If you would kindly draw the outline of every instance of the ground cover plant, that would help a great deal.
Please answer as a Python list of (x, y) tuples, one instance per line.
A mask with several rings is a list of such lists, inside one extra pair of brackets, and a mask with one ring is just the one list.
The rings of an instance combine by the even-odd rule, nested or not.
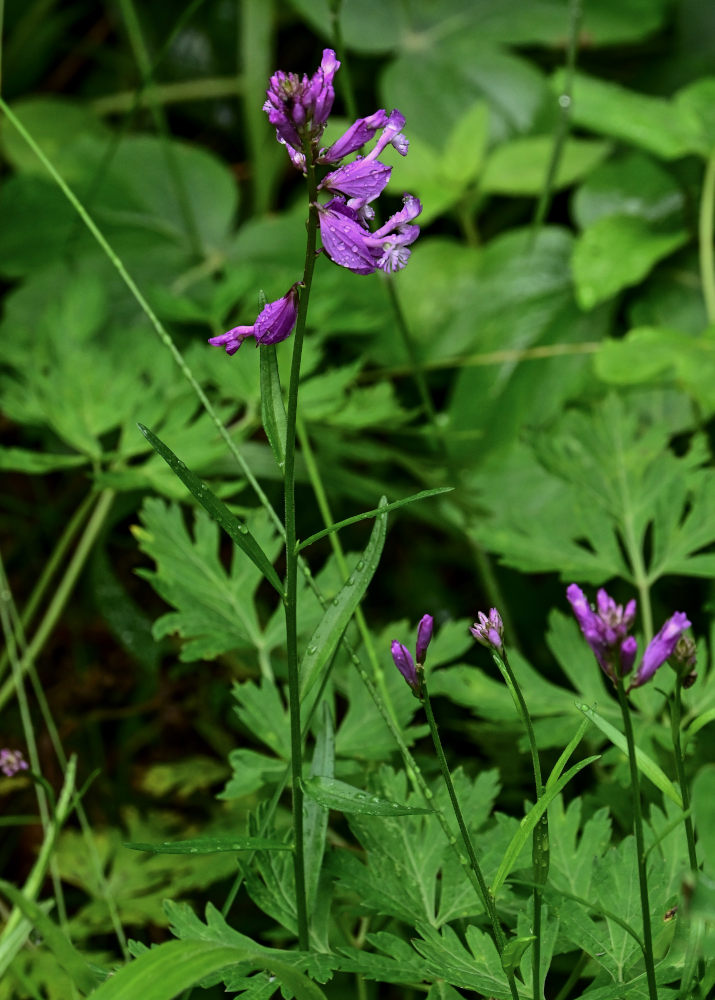
[(715, 677), (711, 666), (715, 517), (712, 417), (715, 412), (715, 25), (709, 6), (690, 0), (284, 0), (194, 0), (182, 3), (0, 2), (0, 429), (1, 778), (0, 999), (238, 997), (592, 1000), (706, 1000), (715, 987)]

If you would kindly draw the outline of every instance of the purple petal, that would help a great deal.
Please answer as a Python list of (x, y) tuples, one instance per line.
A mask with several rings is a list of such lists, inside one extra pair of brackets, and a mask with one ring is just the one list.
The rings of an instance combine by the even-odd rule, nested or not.
[(360, 158), (339, 168), (327, 175), (318, 188), (338, 191), (352, 198), (358, 199), (362, 204), (370, 202), (380, 195), (389, 181), (392, 168), (378, 161)]
[(621, 644), (619, 653), (620, 663), (620, 675), (625, 676), (632, 670), (635, 660), (637, 652), (637, 640), (632, 636), (628, 636)]
[(297, 284), (294, 284), (288, 292), (280, 299), (267, 304), (257, 318), (255, 325), (255, 336), (258, 343), (265, 345), (275, 344), (286, 339), (292, 331), (297, 319), (298, 299)]
[(235, 354), (245, 339), (255, 334), (254, 326), (238, 326), (217, 337), (209, 338), (208, 342), (215, 346), (225, 346), (226, 353), (230, 355)]
[(387, 113), (382, 108), (369, 117), (356, 120), (337, 141), (326, 150), (322, 150), (318, 161), (322, 163), (331, 163), (336, 162), (351, 153), (356, 151), (366, 144), (374, 135), (377, 130), (384, 127), (388, 119)]
[(630, 687), (640, 686), (648, 681), (665, 661), (673, 654), (676, 645), (682, 634), (691, 624), (685, 613), (675, 612), (664, 624), (660, 630), (652, 639), (645, 651), (640, 665)]
[(424, 664), (427, 650), (432, 638), (434, 624), (433, 617), (426, 613), (419, 622), (417, 633), (416, 654), (417, 663)]
[(404, 678), (413, 690), (417, 687), (418, 682), (416, 668), (411, 654), (405, 645), (393, 639), (391, 646), (391, 652), (394, 663)]
[(357, 274), (372, 274), (377, 268), (376, 258), (364, 241), (370, 235), (356, 220), (356, 212), (337, 199), (334, 199), (325, 206), (318, 205), (321, 238), (325, 252), (335, 263), (347, 268)]

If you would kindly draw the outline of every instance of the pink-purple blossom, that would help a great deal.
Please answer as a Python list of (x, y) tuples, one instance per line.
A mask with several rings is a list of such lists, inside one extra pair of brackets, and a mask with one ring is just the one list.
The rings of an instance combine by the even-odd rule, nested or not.
[(257, 344), (267, 345), (274, 344), (286, 339), (290, 334), (296, 322), (298, 305), (298, 283), (295, 283), (283, 297), (264, 306), (253, 325), (235, 327), (223, 334), (209, 339), (209, 343), (215, 346), (224, 346), (229, 355), (234, 355), (246, 338), (254, 337)]
[(480, 611), (477, 616), (478, 620), (470, 627), (470, 631), (475, 640), (486, 647), (502, 652), (504, 628), (500, 614), (496, 608), (491, 608), (488, 616)]
[(391, 644), (391, 655), (396, 666), (416, 696), (421, 697), (422, 679), (422, 673), (428, 647), (432, 638), (434, 623), (433, 617), (426, 613), (418, 623), (416, 646), (416, 663), (410, 651), (403, 643), (393, 640)]
[(7, 777), (12, 777), (21, 771), (28, 769), (28, 764), (25, 760), (21, 751), (2, 748), (0, 751), (0, 771)]
[(324, 49), (319, 69), (309, 79), (305, 73), (301, 78), (296, 73), (278, 71), (272, 75), (263, 109), (267, 112), (269, 121), (275, 126), (278, 140), (299, 153), (305, 141), (316, 144), (323, 132), (334, 101), (333, 78), (340, 65), (333, 49)]
[(411, 253), (409, 246), (418, 238), (420, 227), (411, 223), (420, 213), (422, 207), (418, 199), (410, 195), (405, 195), (403, 208), (392, 216), (385, 224), (374, 232), (370, 231), (361, 219), (359, 211), (338, 198), (333, 199), (325, 205), (318, 206), (321, 237), (326, 254), (336, 263), (351, 270), (357, 274), (368, 274), (380, 270), (390, 273), (405, 267)]
[[(637, 641), (630, 633), (636, 615), (636, 602), (633, 598), (624, 606), (617, 604), (602, 587), (597, 593), (596, 609), (592, 608), (581, 588), (572, 583), (567, 589), (567, 596), (581, 631), (605, 674), (614, 682), (630, 673), (634, 666), (637, 654)], [(684, 612), (675, 612), (664, 624), (648, 645), (628, 689), (640, 686), (648, 681), (662, 664), (671, 657), (684, 632), (691, 624)]]

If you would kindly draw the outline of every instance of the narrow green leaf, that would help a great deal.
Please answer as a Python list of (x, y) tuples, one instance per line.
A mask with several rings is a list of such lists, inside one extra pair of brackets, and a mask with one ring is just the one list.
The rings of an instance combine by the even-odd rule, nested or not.
[(514, 938), (508, 941), (502, 953), (501, 957), (502, 967), (507, 974), (514, 972), (518, 966), (525, 952), (532, 942), (536, 940), (535, 935), (530, 936)]
[(197, 476), (157, 437), (146, 427), (139, 422), (138, 427), (155, 450), (209, 514), (258, 568), (283, 598), (284, 594), (283, 586), (277, 572), (260, 546), (244, 524), (240, 522), (202, 480)]
[(53, 454), (33, 451), (16, 447), (1, 447), (0, 452), (0, 469), (7, 471), (16, 471), (31, 474), (44, 474), (61, 469), (74, 468), (87, 464), (88, 460), (86, 456), (75, 454)]
[(385, 540), (387, 527), (386, 500), (383, 496), (371, 535), (362, 557), (334, 600), (330, 603), (311, 637), (300, 664), (301, 689), (300, 694), (302, 702), (320, 677), (321, 671), (330, 661), (340, 639), (365, 592), (378, 566)]
[(324, 529), (312, 535), (297, 545), (295, 552), (299, 552), (316, 541), (344, 527), (375, 516), (380, 513), (385, 513), (423, 499), (453, 491), (454, 487), (441, 487), (423, 491), (400, 500), (385, 504), (381, 507), (370, 510), (335, 523)]
[(568, 783), (574, 776), (595, 760), (599, 759), (599, 755), (594, 755), (579, 762), (567, 771), (562, 777), (552, 784), (548, 781), (544, 793), (532, 807), (523, 819), (508, 846), (501, 863), (492, 883), (491, 891), (495, 896), (512, 869), (520, 852), (550, 803)]
[(275, 345), (261, 345), (259, 349), (260, 353), (260, 372), (261, 414), (263, 426), (276, 462), (282, 473), (285, 463), (286, 417), (279, 374)]
[(357, 788), (338, 779), (317, 776), (304, 780), (302, 784), (305, 794), (327, 808), (338, 810), (344, 813), (353, 813), (378, 816), (391, 816), (430, 813), (430, 809), (422, 807), (413, 807), (384, 799)]
[(546, 783), (547, 788), (561, 776), (563, 769), (571, 755), (583, 737), (588, 727), (588, 720), (584, 719), (558, 759)]
[[(323, 861), (327, 834), (328, 812), (325, 806), (311, 798), (305, 800), (304, 833), (304, 857), (308, 910), (314, 918), (318, 916), (314, 909)], [(335, 764), (335, 739), (332, 718), (327, 701), (322, 701), (322, 723), (318, 731), (310, 771), (310, 777), (333, 777)]]
[[(234, 963), (249, 963), (255, 968), (268, 968), (269, 964), (257, 944), (254, 951), (245, 947), (216, 945), (208, 941), (169, 941), (153, 948), (125, 966), (91, 994), (91, 1000), (152, 1000), (172, 1000), (187, 988), (206, 976)], [(270, 971), (293, 990), (298, 1000), (325, 1000), (322, 990), (300, 973), (281, 962), (270, 962)]]
[(156, 854), (207, 854), (256, 850), (292, 850), (291, 845), (276, 839), (246, 836), (235, 836), (231, 837), (205, 837), (156, 843), (125, 842), (123, 846), (128, 849)]
[[(646, 777), (665, 795), (682, 810), (683, 806), (681, 795), (676, 787), (652, 758), (636, 747), (636, 759), (637, 765), (642, 774)], [(578, 702), (577, 706), (582, 713), (599, 728), (610, 741), (627, 756), (627, 743), (624, 735), (589, 706)]]
[(4, 880), (0, 880), (0, 889), (33, 925), (41, 935), (46, 946), (51, 950), (58, 962), (80, 991), (86, 994), (95, 988), (100, 977), (93, 971), (66, 936), (37, 903), (27, 898), (18, 888)]

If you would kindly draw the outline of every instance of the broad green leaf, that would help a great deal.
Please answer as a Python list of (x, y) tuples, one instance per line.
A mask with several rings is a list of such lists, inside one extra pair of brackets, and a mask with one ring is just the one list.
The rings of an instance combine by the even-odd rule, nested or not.
[(211, 854), (216, 853), (261, 850), (291, 850), (291, 846), (285, 842), (268, 838), (240, 836), (227, 837), (202, 837), (156, 843), (147, 843), (125, 842), (123, 846), (129, 849), (154, 854)]
[(697, 773), (692, 785), (692, 804), (699, 848), (704, 859), (706, 873), (712, 878), (715, 874), (715, 764), (705, 764)]
[[(480, 191), (491, 194), (538, 196), (543, 190), (552, 153), (554, 140), (552, 136), (530, 136), (516, 138), (496, 147), (487, 157), (479, 184)], [(605, 142), (570, 138), (564, 145), (556, 176), (553, 183), (554, 190), (568, 187), (593, 170), (609, 152), (609, 145)]]
[(678, 92), (675, 97), (675, 105), (695, 137), (694, 146), (703, 158), (710, 158), (715, 152), (715, 75), (696, 80)]
[(425, 490), (400, 500), (385, 504), (379, 507), (345, 519), (317, 532), (298, 544), (296, 551), (299, 552), (321, 538), (339, 530), (344, 527), (375, 516), (380, 514), (384, 514), (417, 501), (453, 491), (454, 487), (440, 487), (433, 489)]
[[(638, 146), (664, 159), (676, 159), (696, 151), (698, 136), (672, 101), (635, 92), (617, 84), (577, 72), (573, 81), (571, 112), (574, 124), (604, 135), (616, 138), (630, 145)], [(554, 90), (561, 94), (564, 86), (564, 72), (559, 70), (551, 82)]]
[(88, 993), (94, 988), (101, 977), (91, 968), (81, 954), (73, 945), (70, 940), (37, 903), (27, 898), (18, 888), (0, 878), (0, 890), (23, 914), (27, 920), (31, 922), (38, 934), (42, 936), (43, 943), (52, 951), (60, 965), (70, 977), (77, 988), (83, 993)]
[[(677, 788), (652, 758), (636, 747), (636, 762), (641, 773), (646, 777), (679, 808), (683, 808), (682, 798)], [(577, 703), (577, 707), (589, 720), (595, 724), (612, 743), (626, 755), (628, 752), (626, 738), (619, 730), (588, 705)]]
[(685, 196), (681, 186), (671, 174), (653, 159), (640, 152), (630, 152), (623, 156), (612, 159), (594, 169), (579, 187), (572, 201), (573, 215), (579, 227), (585, 229), (602, 218), (615, 215), (635, 215), (651, 223), (668, 224), (672, 226), (682, 218)]
[(0, 469), (7, 471), (13, 471), (31, 474), (44, 474), (62, 469), (75, 468), (86, 464), (87, 460), (83, 455), (69, 454), (53, 454), (33, 451), (15, 447), (0, 447)]
[[(369, 541), (359, 562), (344, 584), (339, 593), (328, 606), (310, 640), (301, 661), (299, 669), (301, 680), (300, 694), (302, 702), (320, 678), (322, 670), (330, 661), (340, 639), (366, 591), (379, 563), (386, 535), (387, 517), (382, 511), (376, 517)], [(380, 502), (380, 510), (387, 504), (384, 496)]]
[(711, 327), (702, 336), (693, 337), (681, 331), (652, 327), (637, 327), (629, 331), (624, 338), (605, 340), (594, 356), (594, 369), (602, 380), (612, 385), (657, 385), (670, 386), (675, 382), (686, 390), (698, 403), (706, 419), (715, 411), (715, 328)]
[(448, 135), (440, 160), (441, 168), (446, 178), (458, 188), (463, 188), (478, 177), (481, 171), (488, 138), (489, 108), (485, 101), (480, 100), (467, 109), (458, 120)]
[(261, 409), (262, 423), (278, 467), (282, 472), (285, 462), (286, 416), (278, 368), (275, 345), (262, 345), (259, 347), (260, 355)]
[(283, 598), (283, 585), (272, 564), (245, 524), (238, 520), (225, 505), (211, 490), (208, 485), (192, 472), (161, 440), (142, 424), (138, 424), (139, 429), (155, 450), (203, 507), (211, 517), (229, 536), (232, 540), (248, 557)]
[[(106, 143), (110, 140), (111, 134), (104, 124), (88, 107), (86, 103), (75, 102), (56, 97), (34, 97), (12, 102), (12, 108), (63, 177), (69, 182), (74, 182), (85, 177), (86, 168), (82, 162), (82, 150), (92, 141)], [(15, 129), (3, 128), (2, 133), (2, 151), (12, 166), (21, 173), (45, 177), (47, 172), (34, 153)]]
[(586, 229), (575, 243), (572, 260), (572, 266), (577, 298), (583, 309), (588, 310), (612, 297), (624, 288), (637, 284), (644, 279), (655, 265), (688, 241), (688, 234), (683, 230), (672, 232), (659, 232), (644, 220), (634, 215), (615, 215), (601, 218)]
[(521, 821), (505, 853), (499, 868), (492, 881), (491, 892), (496, 895), (515, 864), (520, 853), (549, 804), (563, 789), (573, 777), (590, 764), (599, 759), (600, 755), (594, 755), (583, 760), (574, 765), (555, 782), (548, 781), (544, 793)]
[(326, 808), (338, 810), (344, 813), (377, 816), (392, 816), (428, 813), (432, 811), (427, 808), (407, 805), (387, 800), (371, 793), (364, 791), (335, 778), (314, 776), (304, 780), (301, 785), (307, 795)]
[[(262, 622), (254, 598), (263, 578), (261, 571), (236, 548), (231, 547), (229, 567), (225, 567), (220, 557), (220, 528), (201, 507), (195, 510), (192, 532), (188, 529), (181, 508), (155, 499), (147, 499), (142, 507), (140, 524), (133, 527), (133, 533), (142, 551), (157, 564), (153, 571), (143, 569), (139, 571), (173, 609), (154, 622), (153, 633), (156, 638), (178, 633), (183, 640), (180, 656), (182, 660), (210, 659), (236, 649), (264, 655), (281, 644), (283, 638), (277, 624)], [(263, 550), (277, 556), (280, 542), (275, 530), (263, 512), (252, 512), (247, 518), (253, 537), (257, 538)]]

